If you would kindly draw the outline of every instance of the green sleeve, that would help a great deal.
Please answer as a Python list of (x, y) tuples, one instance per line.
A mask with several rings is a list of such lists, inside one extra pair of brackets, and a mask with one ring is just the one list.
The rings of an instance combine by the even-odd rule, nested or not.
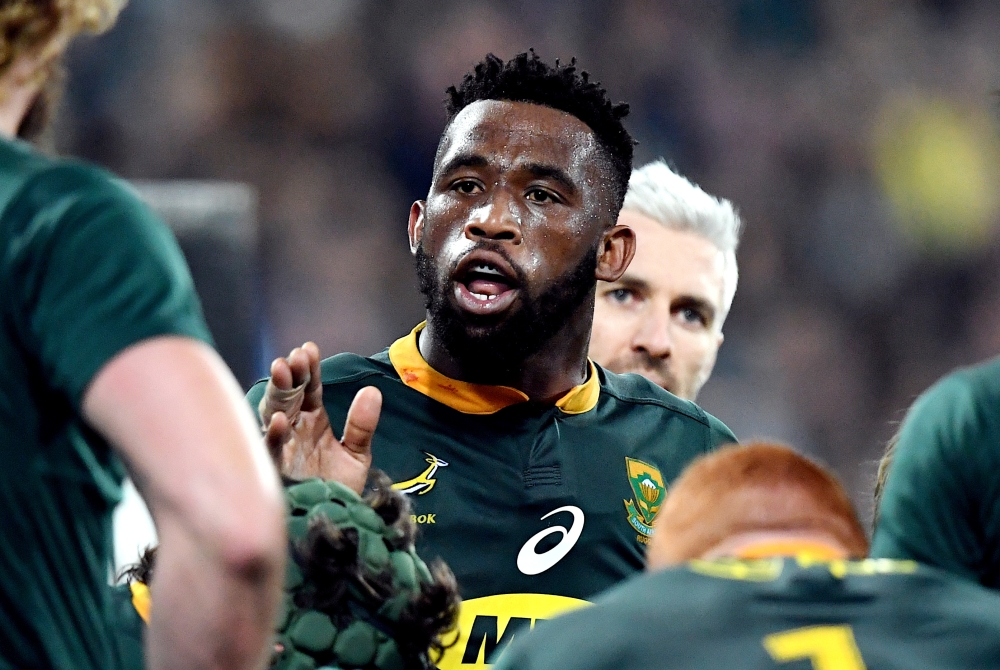
[(150, 337), (173, 334), (210, 341), (193, 284), (177, 243), (166, 228), (127, 186), (96, 169), (72, 164), (44, 171), (30, 180), (2, 215), (21, 221), (13, 268), (24, 338), (43, 367), (42, 373), (78, 407), (87, 386), (100, 368), (124, 348)]
[(706, 413), (708, 421), (710, 436), (710, 450), (727, 444), (739, 443), (733, 432), (721, 421), (712, 415)]
[(914, 404), (903, 423), (883, 494), (877, 530), (873, 539), (872, 555), (878, 557), (912, 559), (997, 587), (998, 548), (1000, 544), (1000, 437), (998, 422), (1000, 396), (995, 382), (985, 385), (1000, 369), (994, 364), (987, 370), (964, 371), (946, 378), (931, 388)]

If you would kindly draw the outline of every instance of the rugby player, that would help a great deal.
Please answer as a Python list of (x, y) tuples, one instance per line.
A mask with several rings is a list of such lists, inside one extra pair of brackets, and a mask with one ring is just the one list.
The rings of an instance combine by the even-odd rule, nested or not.
[(655, 161), (633, 171), (618, 222), (636, 232), (636, 252), (625, 273), (616, 282), (598, 282), (593, 328), (589, 352), (592, 360), (615, 373), (638, 373), (683, 399), (694, 401), (713, 369), (723, 337), (722, 327), (734, 299), (738, 280), (736, 253), (743, 222), (729, 201), (712, 196), (673, 171), (664, 161)]
[[(417, 549), (425, 557), (441, 556), (453, 570), (463, 593), (459, 644), (441, 661), (441, 668), (482, 667), (495, 651), (536, 621), (583, 603), (592, 595), (642, 569), (645, 545), (668, 485), (691, 459), (735, 438), (725, 426), (693, 404), (674, 397), (640, 376), (611, 374), (587, 360), (597, 280), (617, 281), (634, 253), (634, 233), (616, 221), (628, 185), (633, 143), (621, 122), (627, 110), (571, 64), (549, 66), (528, 52), (505, 63), (491, 54), (448, 93), (449, 120), (438, 149), (428, 197), (410, 207), (409, 238), (427, 308), (426, 322), (373, 358), (344, 354), (320, 362), (318, 349), (311, 343), (274, 362), (271, 383), (257, 383), (248, 397), (261, 411), (269, 442), (286, 475), (340, 479), (359, 489), (371, 459), (410, 495), (421, 531)], [(342, 426), (357, 393), (343, 441), (336, 440), (330, 425)], [(370, 449), (357, 445), (373, 434)]]
[(915, 401), (890, 444), (880, 467), (879, 512), (872, 548), (873, 557), (914, 559), (976, 581), (991, 588), (1000, 588), (1000, 358), (954, 372), (939, 381)]
[(280, 590), (284, 552), (283, 509), (278, 481), (238, 385), (212, 348), (189, 274), (174, 239), (130, 189), (105, 172), (78, 162), (48, 158), (18, 138), (37, 136), (56, 92), (62, 51), (76, 33), (101, 31), (112, 23), (121, 3), (103, 0), (9, 0), (0, 4), (0, 368), (4, 371), (0, 411), (0, 669), (33, 668), (115, 670), (124, 668), (108, 577), (111, 558), (111, 512), (119, 498), (125, 464), (151, 507), (161, 538), (156, 607), (147, 639), (150, 668), (249, 668), (263, 660)]
[(834, 670), (986, 669), (1000, 667), (1000, 597), (962, 578), (909, 561), (862, 559), (868, 549), (865, 534), (844, 490), (831, 473), (784, 446), (758, 444), (720, 450), (693, 463), (671, 488), (658, 521), (648, 557), (650, 572), (609, 591), (593, 606), (550, 622), (504, 652), (495, 670), (643, 670), (652, 667), (770, 670), (792, 667)]

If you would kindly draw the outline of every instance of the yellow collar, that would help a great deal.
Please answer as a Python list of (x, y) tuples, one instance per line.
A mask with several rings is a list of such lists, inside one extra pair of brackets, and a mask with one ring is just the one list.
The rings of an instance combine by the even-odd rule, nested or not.
[(151, 601), (150, 592), (146, 584), (134, 580), (130, 585), (130, 589), (132, 596), (132, 603), (136, 611), (145, 623), (149, 624), (151, 605)]
[(750, 560), (783, 556), (801, 558), (814, 561), (827, 561), (847, 558), (846, 552), (834, 545), (825, 542), (805, 540), (779, 540), (752, 544), (744, 547), (736, 552), (736, 558)]
[[(529, 397), (521, 391), (510, 387), (475, 384), (452, 379), (433, 369), (423, 358), (418, 348), (417, 335), (426, 325), (423, 321), (413, 329), (410, 334), (394, 342), (388, 352), (391, 363), (404, 384), (437, 401), (463, 413), (481, 415), (491, 414), (515, 404), (530, 401)], [(587, 380), (582, 384), (573, 388), (554, 404), (565, 414), (581, 414), (592, 410), (597, 404), (600, 393), (600, 385), (594, 364), (588, 360), (589, 372)]]

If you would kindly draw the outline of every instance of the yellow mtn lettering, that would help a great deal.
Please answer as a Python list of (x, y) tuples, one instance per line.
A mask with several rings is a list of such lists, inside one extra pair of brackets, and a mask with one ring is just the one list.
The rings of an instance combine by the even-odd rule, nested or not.
[(449, 466), (447, 462), (425, 451), (425, 461), (430, 465), (425, 470), (418, 475), (410, 479), (393, 484), (392, 488), (400, 491), (405, 494), (425, 495), (433, 489), (436, 484), (435, 476), (439, 468)]
[(568, 597), (543, 594), (502, 594), (463, 601), (460, 609), (458, 625), (458, 642), (446, 651), (444, 656), (438, 663), (439, 670), (457, 670), (489, 667), (508, 644), (531, 629), (540, 621), (544, 621), (562, 613), (588, 605), (586, 601)]

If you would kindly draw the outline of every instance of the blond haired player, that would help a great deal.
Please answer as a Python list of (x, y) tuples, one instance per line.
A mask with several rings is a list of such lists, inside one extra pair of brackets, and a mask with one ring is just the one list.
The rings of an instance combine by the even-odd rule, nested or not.
[(127, 187), (94, 166), (44, 156), (22, 140), (43, 131), (64, 47), (76, 33), (100, 31), (111, 24), (121, 4), (105, 0), (10, 0), (0, 3), (0, 363), (4, 375), (0, 392), (0, 667), (113, 670), (124, 667), (107, 583), (111, 551), (110, 518), (126, 466), (152, 509), (161, 540), (154, 608), (146, 643), (149, 668), (248, 668), (261, 665), (273, 620), (285, 552), (279, 484), (236, 382), (212, 348), (191, 281), (175, 240)]
[(589, 353), (595, 362), (616, 373), (638, 373), (679, 397), (693, 401), (712, 372), (723, 337), (722, 328), (733, 301), (739, 281), (736, 254), (743, 223), (730, 201), (712, 196), (671, 169), (664, 161), (655, 161), (633, 170), (618, 223), (630, 227), (636, 234), (636, 252), (625, 273), (617, 281), (598, 283)]

